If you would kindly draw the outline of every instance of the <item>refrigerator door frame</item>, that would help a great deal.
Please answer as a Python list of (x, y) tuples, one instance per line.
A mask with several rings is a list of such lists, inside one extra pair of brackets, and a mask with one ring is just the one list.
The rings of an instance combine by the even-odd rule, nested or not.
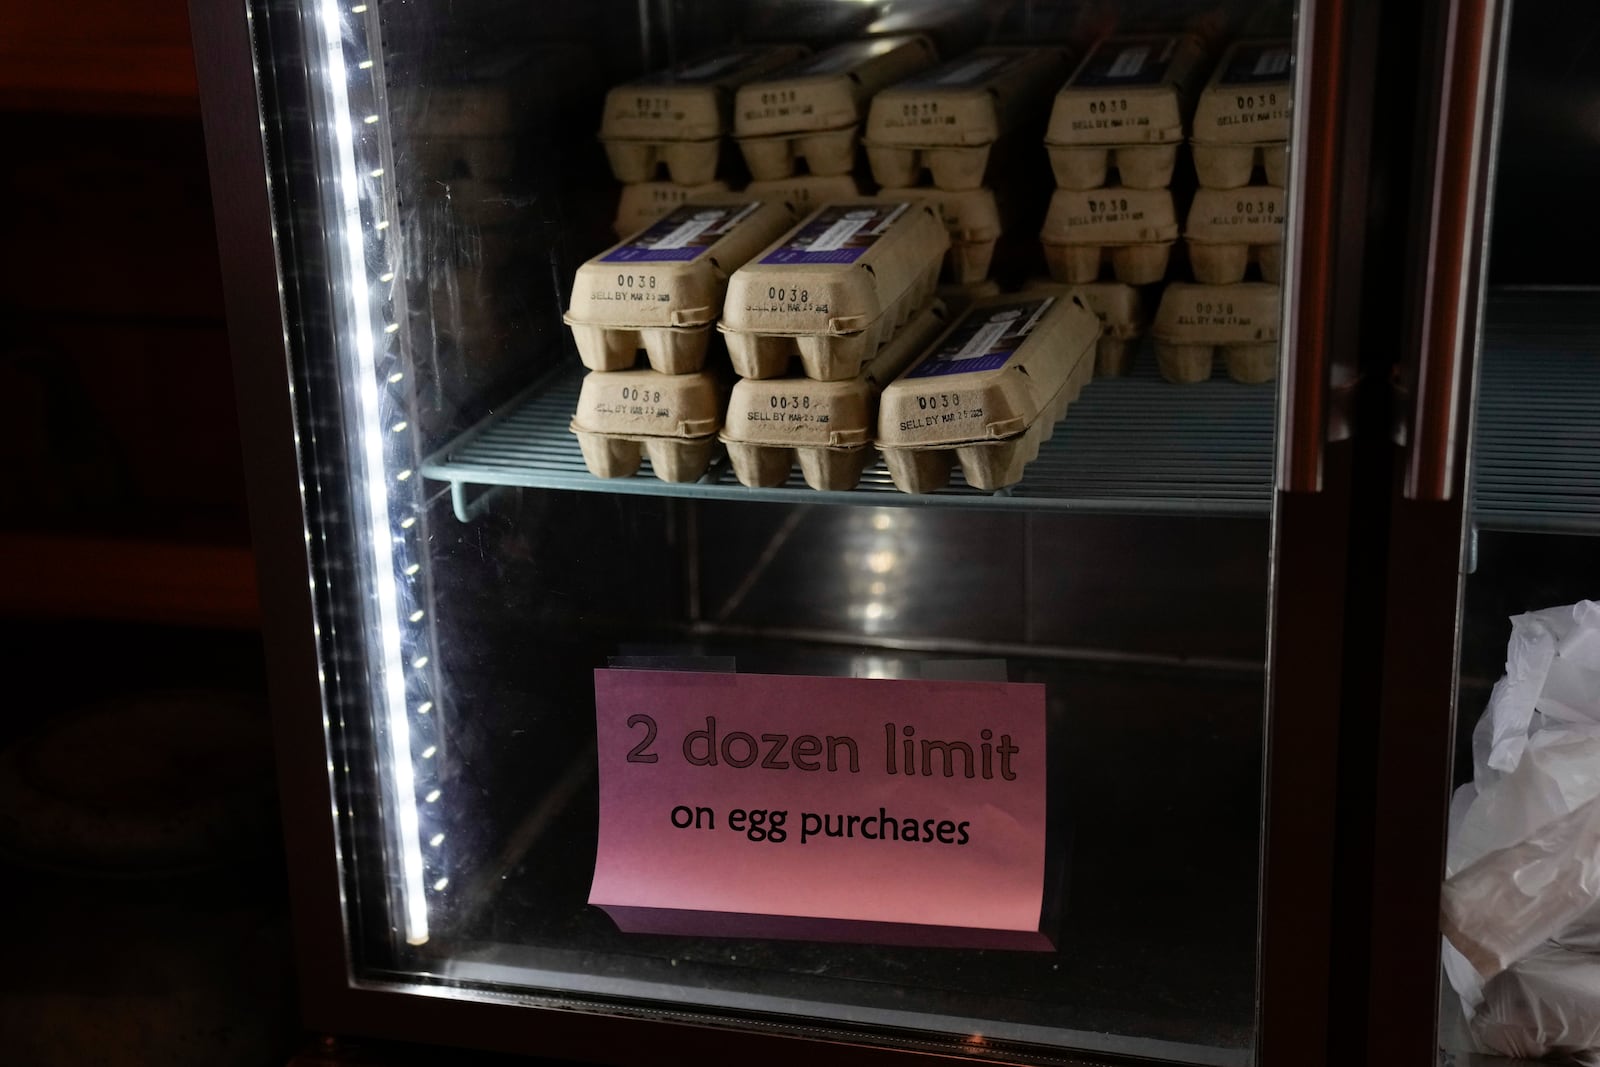
[[(316, 1031), (620, 1063), (711, 1056), (797, 1064), (814, 1062), (820, 1040), (843, 1063), (885, 1063), (916, 1054), (972, 1060), (910, 1033), (865, 1033), (798, 1024), (769, 1030), (646, 1006), (636, 1011), (418, 982), (375, 982), (358, 976), (349, 883), (340, 865), (351, 797), (340, 787), (334, 764), (350, 755), (330, 746), (332, 703), (321, 673), (329, 664), (328, 623), (338, 611), (316, 584), (328, 549), (307, 524), (318, 512), (314, 479), (304, 476), (299, 436), (314, 431), (316, 414), (307, 410), (297, 354), (325, 323), (317, 292), (283, 264), (304, 266), (307, 253), (294, 247), (294, 186), (314, 180), (294, 170), (312, 150), (310, 123), (278, 120), (310, 93), (306, 85), (284, 84), (271, 66), (310, 78), (296, 41), (272, 41), (275, 64), (266, 63), (265, 27), (255, 25), (245, 0), (192, 0), (191, 6), (261, 594), (304, 1022)], [(1320, 492), (1277, 494), (1264, 792), (1257, 1012), (1258, 1063), (1313, 1067), (1327, 1062), (1332, 990), (1328, 981), (1337, 906), (1333, 885), (1343, 650), (1338, 638), (1345, 619), (1347, 516), (1351, 494), (1350, 443), (1330, 443)], [(1361, 242), (1343, 243), (1337, 278), (1359, 273)], [(1116, 1059), (1062, 1052), (1050, 1061), (1086, 1065)], [(1360, 130), (1367, 117), (1352, 109), (1345, 127)], [(271, 0), (274, 10), (293, 10), (292, 0)], [(1318, 0), (1325, 10), (1342, 13), (1342, 4)], [(1370, 57), (1377, 42), (1360, 41)]]
[[(1438, 1062), (1441, 991), (1454, 998), (1442, 977), (1440, 911), (1456, 745), (1464, 585), (1468, 569), (1473, 418), (1484, 330), (1494, 178), (1513, 0), (1437, 0), (1425, 13), (1434, 52), (1422, 69), (1430, 80), (1418, 117), (1419, 168), (1411, 186), (1414, 223), (1402, 350), (1407, 358), (1439, 360), (1440, 352), (1425, 351), (1430, 331), (1441, 332), (1439, 277), (1458, 280), (1460, 307), (1446, 310), (1454, 336), (1444, 361), (1456, 360), (1448, 373), (1420, 374), (1416, 397), (1397, 389), (1397, 440), (1406, 447), (1393, 448), (1381, 683), (1376, 722), (1365, 1053), (1369, 1060), (1411, 1067)], [(1470, 109), (1451, 110), (1449, 71), (1471, 66), (1462, 59), (1486, 56), (1487, 78), (1473, 86), (1478, 100)], [(1415, 424), (1425, 418), (1434, 432), (1419, 441)], [(1446, 167), (1452, 155), (1466, 160), (1466, 171)]]

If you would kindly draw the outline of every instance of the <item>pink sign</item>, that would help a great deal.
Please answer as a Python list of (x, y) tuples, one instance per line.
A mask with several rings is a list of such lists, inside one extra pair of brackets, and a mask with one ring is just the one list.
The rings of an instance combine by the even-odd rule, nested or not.
[(604, 909), (623, 931), (707, 936), (778, 937), (937, 946), (1051, 950), (1040, 928), (1045, 858), (1045, 702), (1043, 685), (952, 681), (884, 680), (603, 669), (595, 671), (600, 799), (599, 845), (589, 902)]

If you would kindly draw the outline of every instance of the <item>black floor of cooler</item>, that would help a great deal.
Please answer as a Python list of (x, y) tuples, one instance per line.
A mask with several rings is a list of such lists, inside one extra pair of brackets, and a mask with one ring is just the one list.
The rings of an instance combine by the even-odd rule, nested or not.
[[(520, 967), (669, 985), (679, 1011), (717, 1000), (716, 991), (784, 999), (793, 1015), (872, 1017), (873, 1012), (917, 1013), (931, 1031), (981, 1029), (994, 1039), (1050, 1040), (1044, 1030), (1074, 1031), (1116, 1048), (1118, 1035), (1184, 1047), (1166, 1053), (1198, 1062), (1242, 1063), (1252, 1040), (1262, 688), (1260, 676), (1120, 670), (1011, 659), (1012, 679), (1047, 682), (1051, 714), (1053, 840), (1067, 844), (1062, 889), (1048, 905), (1058, 929), (1057, 953), (943, 950), (756, 940), (691, 939), (620, 934), (604, 914), (586, 905), (596, 818), (592, 778), (559, 812), (524, 858), (505, 873), (474, 926), (451, 934), (449, 969), (462, 978), (483, 977), (472, 964), (492, 961), (499, 982)], [(699, 646), (706, 653), (736, 656), (741, 671), (819, 670), (837, 650), (708, 641)], [(922, 658), (888, 655), (877, 660), (888, 671)], [(917, 911), (917, 886), (906, 886), (906, 914)], [(1160, 1052), (1153, 1044), (1135, 1044), (1127, 1052)], [(1054, 1040), (1070, 1046), (1081, 1042), (1063, 1034)]]

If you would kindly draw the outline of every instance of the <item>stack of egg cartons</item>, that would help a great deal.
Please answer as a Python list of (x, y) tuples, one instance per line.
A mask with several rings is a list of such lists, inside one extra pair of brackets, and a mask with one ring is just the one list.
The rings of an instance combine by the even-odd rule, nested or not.
[[(1057, 95), (1045, 139), (1057, 185), (1041, 235), (1052, 278), (1072, 285), (1103, 320), (1105, 328), (1097, 358), (1097, 374), (1125, 374), (1143, 324), (1143, 299), (1135, 288), (1164, 280), (1179, 229), (1171, 185), (1177, 155), (1202, 71), (1204, 48), (1192, 34), (1112, 35), (1094, 48)], [(1113, 280), (1101, 280), (1107, 266)]]
[(1002, 228), (1001, 208), (990, 179), (1004, 172), (1007, 155), (1014, 160), (1021, 135), (1033, 126), (1035, 137), (1049, 106), (1049, 97), (1069, 71), (1069, 54), (1062, 49), (987, 47), (885, 89), (873, 99), (866, 126), (865, 147), (873, 175), (885, 200), (926, 201), (936, 206), (952, 239), (944, 270), (945, 282), (966, 288), (986, 280)]
[[(1185, 237), (1196, 282), (1168, 286), (1153, 329), (1161, 371), (1171, 382), (1201, 381), (1211, 376), (1215, 353), (1221, 350), (1229, 376), (1242, 382), (1273, 381), (1277, 371), (1287, 148), (1291, 109), (1292, 44), (1284, 40), (1246, 40), (1229, 49), (1203, 93), (1194, 117), (1191, 146), (1200, 187), (1186, 221)], [(1257, 266), (1262, 281), (1245, 281), (1251, 263)]]
[(932, 65), (937, 58), (932, 44), (921, 35), (899, 35), (843, 43), (744, 85), (735, 96), (733, 131), (752, 177), (748, 190), (753, 195), (783, 199), (802, 210), (859, 197), (861, 192), (854, 175), (861, 128), (869, 101), (878, 90)]
[[(721, 313), (729, 275), (791, 225), (794, 218), (787, 204), (725, 193), (696, 198), (583, 265), (577, 272), (570, 307), (565, 316), (587, 373), (570, 429), (578, 438), (587, 468), (598, 478), (634, 475), (647, 455), (654, 475), (666, 481), (685, 482), (700, 479), (714, 455), (726, 400), (726, 377), (708, 362), (712, 324)], [(642, 348), (648, 367), (637, 366)]]
[(735, 372), (745, 379), (734, 386), (722, 438), (739, 481), (749, 486), (783, 485), (797, 459), (808, 485), (819, 490), (853, 489), (874, 454), (880, 391), (914, 360), (944, 325), (942, 308), (929, 304), (950, 239), (934, 206), (923, 202), (856, 199), (823, 205), (738, 271), (730, 279), (720, 325)]
[(614, 223), (619, 238), (639, 230), (695, 196), (728, 191), (728, 184), (719, 178), (719, 164), (725, 138), (732, 130), (733, 92), (751, 79), (767, 75), (807, 55), (800, 46), (773, 45), (729, 48), (613, 88), (607, 95), (600, 135), (615, 177), (624, 184)]

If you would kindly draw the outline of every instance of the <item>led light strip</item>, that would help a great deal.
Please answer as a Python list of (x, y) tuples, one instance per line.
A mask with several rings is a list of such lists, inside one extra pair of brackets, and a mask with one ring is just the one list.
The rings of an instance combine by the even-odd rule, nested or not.
[[(378, 693), (388, 746), (391, 792), (400, 862), (399, 884), (406, 942), (416, 945), (429, 940), (429, 926), (415, 768), (412, 755), (398, 583), (394, 550), (395, 534), (389, 529), (390, 507), (382, 406), (377, 365), (377, 338), (374, 329), (361, 207), (361, 183), (356, 165), (355, 130), (348, 90), (341, 14), (336, 0), (322, 0), (321, 7), (343, 239), (346, 246), (346, 277), (354, 321), (353, 349), (362, 487), (365, 491), (378, 638)], [(408, 467), (395, 474), (400, 482), (413, 474)], [(380, 115), (361, 116), (363, 123), (377, 124)], [(418, 670), (427, 665), (426, 657), (419, 657)], [(397, 326), (388, 323), (384, 332), (393, 332)]]

